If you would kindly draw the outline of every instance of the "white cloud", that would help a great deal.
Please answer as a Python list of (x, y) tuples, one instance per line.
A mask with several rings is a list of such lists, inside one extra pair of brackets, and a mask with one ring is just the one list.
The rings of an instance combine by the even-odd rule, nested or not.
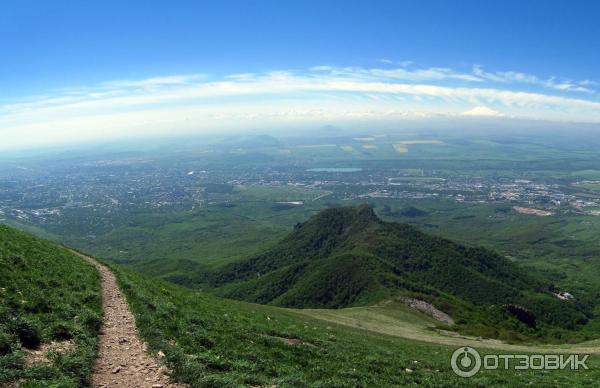
[(198, 81), (206, 78), (206, 75), (196, 74), (190, 75), (178, 75), (162, 77), (154, 77), (136, 81), (126, 80), (119, 80), (107, 82), (100, 84), (98, 88), (101, 89), (130, 88), (148, 88), (183, 85), (187, 84), (191, 82)]
[[(349, 120), (400, 120), (408, 118), (443, 116), (506, 116), (511, 118), (600, 123), (600, 104), (591, 93), (583, 93), (590, 98), (576, 98), (571, 94), (552, 94), (551, 90), (572, 92), (575, 87), (585, 87), (573, 82), (559, 82), (553, 79), (542, 81), (537, 77), (517, 72), (487, 73), (477, 66), (469, 74), (446, 68), (393, 68), (389, 69), (349, 67), (341, 68), (322, 65), (303, 71), (277, 71), (266, 73), (238, 73), (216, 79), (203, 74), (177, 75), (136, 80), (111, 81), (88, 87), (68, 88), (0, 106), (0, 148), (39, 141), (44, 142), (120, 136), (124, 134), (240, 129), (265, 125), (282, 127), (291, 122), (307, 122), (320, 123)], [(535, 91), (517, 91), (510, 86), (514, 83), (528, 83)]]
[(557, 81), (556, 77), (551, 77), (547, 79), (541, 79), (537, 76), (519, 72), (509, 71), (492, 73), (484, 71), (481, 65), (475, 65), (472, 70), (473, 75), (483, 80), (501, 83), (520, 84), (518, 83), (542, 86), (548, 88), (563, 91), (576, 92), (592, 94), (596, 94), (596, 91), (584, 86), (592, 86), (595, 84), (588, 80), (575, 83), (575, 82), (568, 80)]
[(471, 74), (458, 72), (451, 69), (434, 67), (430, 68), (417, 69), (409, 70), (404, 67), (389, 69), (373, 68), (347, 67), (342, 68), (328, 67), (327, 68), (319, 67), (320, 72), (326, 71), (333, 76), (348, 77), (378, 80), (385, 78), (410, 82), (436, 81), (447, 80), (457, 80), (471, 82), (480, 82), (481, 79)]

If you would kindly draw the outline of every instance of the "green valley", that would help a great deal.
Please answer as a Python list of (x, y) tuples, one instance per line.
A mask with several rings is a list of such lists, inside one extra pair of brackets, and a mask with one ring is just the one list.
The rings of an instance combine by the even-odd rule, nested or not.
[[(63, 160), (27, 159), (0, 167), (0, 219), (7, 224), (92, 255), (112, 267), (134, 313), (141, 336), (170, 369), (175, 380), (195, 386), (398, 386), (409, 384), (460, 386), (462, 381), (449, 368), (449, 358), (456, 347), (469, 345), (481, 351), (597, 353), (600, 281), (597, 251), (600, 198), (594, 190), (596, 157), (593, 140), (580, 144), (576, 150), (560, 141), (477, 135), (470, 138), (422, 133), (390, 133), (386, 135), (278, 139), (266, 136), (171, 145), (166, 152), (156, 153), (150, 144), (148, 150), (68, 155)], [(472, 381), (480, 385), (564, 384), (568, 371), (544, 374), (484, 371)], [(28, 350), (9, 333), (15, 360), (6, 375), (38, 382), (25, 361)], [(59, 381), (87, 381), (90, 352), (75, 374), (45, 363)], [(586, 385), (594, 370), (578, 373), (575, 385)], [(69, 323), (75, 341), (82, 329), (74, 315)], [(41, 325), (42, 344), (57, 342)], [(37, 313), (27, 319), (40, 326)], [(392, 145), (401, 144), (407, 151), (400, 152)], [(57, 353), (61, 360), (72, 353)]]

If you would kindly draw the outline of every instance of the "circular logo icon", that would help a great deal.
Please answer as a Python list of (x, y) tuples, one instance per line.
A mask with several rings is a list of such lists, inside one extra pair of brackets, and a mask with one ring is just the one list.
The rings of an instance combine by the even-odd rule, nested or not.
[(474, 349), (470, 347), (461, 347), (454, 352), (451, 359), (451, 365), (453, 370), (458, 376), (465, 377), (471, 377), (478, 373), (481, 368), (481, 357), (479, 353)]

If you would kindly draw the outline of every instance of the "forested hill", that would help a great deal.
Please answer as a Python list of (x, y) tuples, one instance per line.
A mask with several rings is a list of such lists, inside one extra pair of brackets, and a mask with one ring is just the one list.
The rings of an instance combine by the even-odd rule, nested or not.
[(542, 277), (528, 273), (504, 257), (487, 249), (463, 246), (446, 239), (426, 234), (409, 225), (381, 221), (370, 207), (362, 205), (355, 207), (332, 208), (322, 211), (304, 223), (298, 224), (290, 234), (274, 247), (263, 254), (226, 266), (211, 276), (210, 283), (221, 295), (254, 302), (292, 307), (313, 308), (334, 308), (370, 304), (405, 293), (413, 293), (445, 299), (450, 303), (476, 306), (502, 306), (515, 305), (548, 323), (573, 328), (587, 320), (577, 303), (566, 304), (551, 293), (552, 286)]

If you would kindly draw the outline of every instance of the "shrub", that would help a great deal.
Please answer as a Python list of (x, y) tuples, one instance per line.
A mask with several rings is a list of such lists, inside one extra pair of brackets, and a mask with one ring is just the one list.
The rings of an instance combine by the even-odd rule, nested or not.
[(9, 335), (5, 333), (0, 332), (0, 356), (4, 356), (8, 354), (12, 353), (12, 348), (13, 338)]
[(60, 322), (53, 325), (50, 329), (50, 335), (52, 339), (61, 341), (66, 340), (72, 339), (74, 335), (74, 328), (70, 325), (64, 322)]
[(41, 341), (41, 336), (39, 328), (30, 321), (24, 318), (16, 317), (11, 323), (11, 330), (18, 338), (23, 347), (30, 349), (36, 348), (40, 345)]

